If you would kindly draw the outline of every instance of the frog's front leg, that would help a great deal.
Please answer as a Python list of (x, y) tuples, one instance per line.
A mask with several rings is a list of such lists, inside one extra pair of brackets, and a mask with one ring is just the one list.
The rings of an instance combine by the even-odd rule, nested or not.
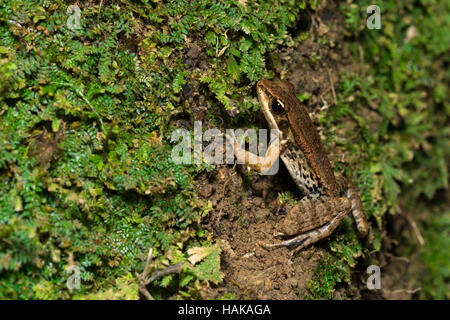
[(331, 235), (338, 226), (344, 217), (348, 214), (352, 207), (350, 199), (343, 197), (332, 198), (327, 197), (311, 198), (302, 199), (287, 215), (283, 222), (284, 236), (298, 235), (293, 238), (282, 242), (278, 244), (266, 245), (266, 247), (276, 247), (285, 246), (299, 250), (307, 246)]
[(261, 173), (262, 174), (267, 174), (270, 170), (279, 157), (282, 148), (286, 144), (287, 140), (282, 140), (282, 133), (278, 130), (276, 130), (276, 135), (270, 142), (264, 156), (260, 156), (256, 154), (250, 152), (246, 150), (241, 145), (238, 140), (234, 135), (234, 133), (230, 134), (226, 134), (227, 143), (231, 141), (233, 148), (233, 152), (237, 160), (237, 164), (244, 164), (248, 166), (252, 169)]

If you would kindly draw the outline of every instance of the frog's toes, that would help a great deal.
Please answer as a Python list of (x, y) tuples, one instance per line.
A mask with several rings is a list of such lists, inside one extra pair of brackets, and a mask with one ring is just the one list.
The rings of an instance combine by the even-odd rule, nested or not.
[(275, 238), (281, 238), (286, 237), (286, 234), (283, 232), (276, 232), (274, 235)]
[(307, 234), (302, 234), (294, 238), (287, 240), (282, 243), (282, 245), (288, 247), (292, 249), (296, 249), (295, 251), (301, 250), (303, 248), (310, 244), (312, 239), (310, 233), (305, 233)]
[(260, 242), (259, 245), (264, 248), (267, 249), (272, 249), (276, 248), (283, 247), (283, 243), (282, 242), (278, 243), (268, 243)]

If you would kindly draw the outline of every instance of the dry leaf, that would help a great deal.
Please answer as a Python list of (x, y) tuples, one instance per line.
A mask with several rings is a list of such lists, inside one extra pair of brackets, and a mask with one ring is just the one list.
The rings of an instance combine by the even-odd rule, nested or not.
[(211, 253), (211, 248), (209, 247), (193, 247), (195, 248), (191, 248), (187, 251), (190, 256), (188, 259), (191, 263), (195, 265), (198, 262), (202, 260), (206, 257)]

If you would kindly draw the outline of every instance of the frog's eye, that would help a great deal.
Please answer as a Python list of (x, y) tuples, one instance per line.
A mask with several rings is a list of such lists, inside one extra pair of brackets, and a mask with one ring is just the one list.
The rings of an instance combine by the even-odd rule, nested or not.
[(273, 112), (277, 114), (281, 114), (285, 112), (285, 107), (284, 103), (280, 100), (279, 99), (275, 99), (272, 101), (272, 105), (271, 107)]

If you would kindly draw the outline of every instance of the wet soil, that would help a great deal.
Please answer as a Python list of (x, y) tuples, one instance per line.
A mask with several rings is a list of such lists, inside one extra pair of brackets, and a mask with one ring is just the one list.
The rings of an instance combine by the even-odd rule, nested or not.
[[(280, 178), (273, 179), (266, 177), (261, 177), (251, 183), (251, 187), (245, 188), (245, 182), (241, 172), (237, 169), (232, 167), (224, 167), (211, 174), (206, 174), (198, 180), (198, 189), (200, 194), (207, 197), (212, 203), (214, 209), (206, 226), (220, 242), (222, 250), (221, 261), (221, 267), (224, 277), (224, 281), (219, 288), (211, 288), (206, 295), (212, 297), (219, 295), (224, 292), (233, 292), (238, 299), (297, 299), (307, 293), (307, 284), (318, 262), (323, 255), (322, 249), (313, 247), (308, 248), (294, 255), (290, 249), (286, 248), (267, 249), (261, 245), (276, 242), (275, 235), (287, 209), (279, 205), (277, 197), (277, 190), (282, 191)], [(284, 179), (289, 179), (288, 172), (283, 172)]]

